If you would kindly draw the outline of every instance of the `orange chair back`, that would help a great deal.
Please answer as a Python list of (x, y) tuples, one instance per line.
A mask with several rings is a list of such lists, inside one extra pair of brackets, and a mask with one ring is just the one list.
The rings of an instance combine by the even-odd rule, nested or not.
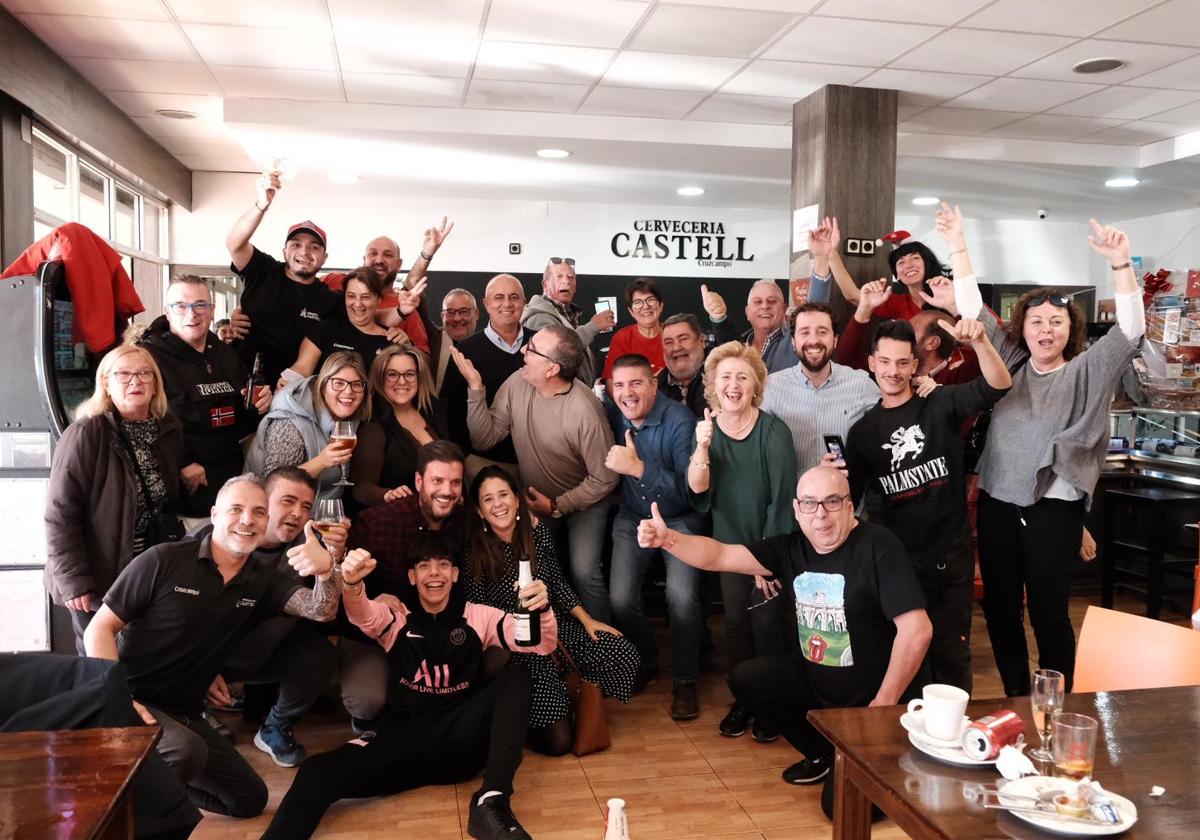
[(1200, 632), (1161, 621), (1089, 605), (1082, 627), (1077, 648), (1073, 691), (1077, 693), (1116, 690), (1200, 685)]

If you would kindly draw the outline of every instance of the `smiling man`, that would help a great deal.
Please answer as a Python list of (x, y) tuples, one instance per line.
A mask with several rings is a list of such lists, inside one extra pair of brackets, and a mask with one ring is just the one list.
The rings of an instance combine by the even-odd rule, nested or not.
[(773, 280), (760, 280), (753, 285), (748, 294), (745, 312), (750, 327), (740, 339), (760, 352), (769, 373), (788, 369), (797, 362), (797, 353), (793, 345), (791, 334), (785, 322), (787, 309), (782, 290)]
[[(317, 578), (309, 590), (290, 574), (251, 561), (269, 523), (268, 498), (261, 482), (251, 474), (232, 478), (219, 490), (212, 512), (212, 534), (200, 540), (160, 544), (135, 557), (104, 596), (104, 603), (84, 633), (87, 655), (121, 661), (128, 669), (131, 694), (144, 719), (152, 716), (164, 730), (156, 749), (182, 778), (195, 805), (206, 810), (241, 818), (255, 817), (267, 804), (267, 786), (232, 745), (201, 718), (205, 696), (235, 645), (263, 621), (281, 614), (329, 622), (336, 613), (340, 593), (331, 558), (308, 525), (305, 542), (288, 550), (288, 563), (298, 576)], [(291, 720), (279, 720), (278, 725), (290, 730)]]

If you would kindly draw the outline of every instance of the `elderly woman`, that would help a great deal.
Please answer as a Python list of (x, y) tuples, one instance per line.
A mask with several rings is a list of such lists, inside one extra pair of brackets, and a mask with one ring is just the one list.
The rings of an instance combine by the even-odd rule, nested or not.
[(246, 458), (246, 467), (261, 477), (282, 466), (298, 466), (319, 482), (318, 499), (341, 498), (343, 486), (337, 482), (343, 477), (342, 466), (349, 462), (353, 449), (331, 439), (335, 421), (346, 421), (355, 432), (360, 422), (371, 417), (366, 371), (359, 354), (347, 351), (336, 351), (324, 362), (318, 375), (298, 381), (276, 392), (271, 409), (262, 420)]
[[(559, 641), (588, 679), (598, 682), (605, 694), (628, 703), (640, 662), (636, 647), (613, 628), (593, 618), (585, 609), (563, 575), (557, 561), (552, 534), (531, 515), (517, 481), (501, 467), (490, 464), (477, 474), (470, 489), (467, 561), (463, 578), (467, 600), (506, 610), (513, 609), (519, 559), (530, 558), (534, 577), (546, 584), (559, 629)], [(547, 755), (562, 755), (569, 751), (573, 741), (568, 694), (561, 674), (551, 657), (517, 652), (511, 658), (531, 672), (533, 690), (528, 737), (531, 747)]]
[[(791, 532), (796, 525), (791, 506), (797, 480), (795, 452), (790, 432), (781, 419), (760, 410), (768, 374), (758, 350), (739, 342), (729, 342), (714, 349), (704, 364), (705, 395), (709, 406), (696, 428), (696, 444), (688, 469), (689, 496), (696, 510), (713, 514), (713, 538), (725, 543), (744, 544)], [(728, 669), (753, 657), (787, 650), (786, 598), (780, 598), (777, 581), (722, 573), (720, 579), (725, 615)], [(732, 738), (742, 734), (750, 721), (749, 710), (736, 702), (719, 725), (720, 733)], [(754, 721), (754, 736), (759, 740), (774, 740), (775, 734), (767, 721)]]
[(613, 366), (617, 359), (630, 354), (640, 354), (650, 361), (653, 374), (657, 375), (665, 366), (662, 336), (663, 327), (661, 319), (663, 308), (662, 294), (656, 283), (640, 277), (628, 285), (624, 292), (626, 306), (635, 323), (616, 331), (609, 345), (602, 377), (606, 383), (611, 382)]
[(167, 398), (158, 366), (147, 351), (135, 345), (120, 345), (100, 360), (93, 396), (80, 407), (78, 419), (66, 429), (54, 452), (45, 511), (47, 545), (46, 584), (52, 600), (69, 608), (78, 648), (81, 653), (83, 632), (117, 574), (138, 554), (157, 542), (180, 537), (182, 530), (172, 515), (179, 496), (183, 440), (181, 423), (167, 411)]
[(418, 450), (428, 442), (446, 437), (446, 419), (441, 403), (434, 394), (428, 355), (414, 347), (392, 345), (378, 354), (371, 366), (370, 383), (375, 396), (374, 419), (359, 429), (358, 442), (351, 465), (352, 497), (359, 507), (373, 506), (412, 494)]

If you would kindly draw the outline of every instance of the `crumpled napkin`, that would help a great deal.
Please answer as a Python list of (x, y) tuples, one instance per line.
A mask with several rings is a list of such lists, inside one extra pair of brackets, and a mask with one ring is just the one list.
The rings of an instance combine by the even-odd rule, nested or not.
[(996, 762), (996, 768), (1005, 779), (1013, 780), (1030, 775), (1037, 775), (1037, 771), (1032, 761), (1017, 746), (1005, 746), (1001, 750)]

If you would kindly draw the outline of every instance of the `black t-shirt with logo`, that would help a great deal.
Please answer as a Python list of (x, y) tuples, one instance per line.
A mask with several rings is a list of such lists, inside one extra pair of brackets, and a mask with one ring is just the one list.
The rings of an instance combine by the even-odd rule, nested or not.
[(926, 398), (915, 396), (896, 408), (884, 408), (881, 400), (850, 428), (846, 443), (846, 459), (852, 494), (856, 505), (865, 493), (868, 519), (891, 530), (908, 550), (927, 550), (959, 538), (968, 525), (961, 425), (964, 419), (990, 407), (1007, 392), (992, 387), (981, 377), (965, 384), (940, 386)]
[(323, 319), (310, 339), (321, 350), (321, 359), (314, 373), (318, 372), (328, 356), (335, 352), (342, 351), (356, 352), (362, 359), (365, 367), (369, 372), (375, 356), (391, 344), (385, 335), (375, 335), (362, 332), (347, 320), (343, 311), (340, 315)]
[(293, 577), (262, 564), (250, 562), (226, 585), (212, 557), (210, 538), (159, 545), (140, 554), (124, 569), (104, 597), (104, 602), (126, 625), (118, 638), (119, 659), (128, 668), (130, 690), (136, 701), (177, 714), (200, 714), (206, 693), (233, 646), (264, 619), (277, 615), (300, 585)]
[(273, 385), (279, 378), (280, 374), (296, 360), (303, 337), (315, 340), (316, 330), (322, 320), (344, 310), (343, 297), (315, 278), (310, 284), (297, 283), (286, 276), (284, 263), (255, 248), (250, 259), (241, 271), (231, 266), (243, 280), (244, 286), (240, 304), (243, 311), (251, 320), (251, 332), (241, 344), (241, 357), (249, 370), (252, 366), (255, 353), (262, 352), (263, 372), (267, 382)]
[(789, 586), (794, 597), (799, 643), (813, 691), (823, 707), (867, 706), (877, 693), (887, 671), (896, 632), (893, 620), (900, 615), (926, 606), (913, 566), (898, 540), (884, 528), (860, 521), (838, 548), (827, 554), (818, 553), (801, 532), (777, 536), (746, 546), (758, 561)]

